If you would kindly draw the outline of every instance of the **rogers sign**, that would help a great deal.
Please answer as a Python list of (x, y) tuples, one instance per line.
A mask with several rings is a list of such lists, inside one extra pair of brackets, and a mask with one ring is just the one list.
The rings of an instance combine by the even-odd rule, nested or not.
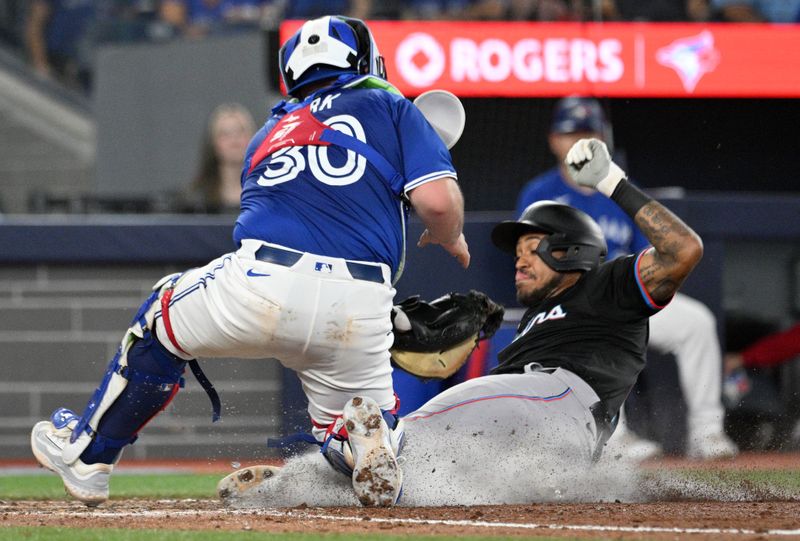
[[(462, 97), (525, 97), (575, 94), (628, 97), (800, 97), (800, 26), (745, 24), (563, 23), (392, 21), (368, 21), (385, 61), (390, 81), (410, 98), (432, 88), (447, 89)], [(281, 41), (287, 39), (303, 21), (285, 21), (281, 27)]]
[[(449, 78), (455, 82), (501, 82), (512, 79), (522, 82), (535, 82), (544, 81), (556, 83), (581, 82), (585, 81), (610, 83), (621, 80), (625, 67), (621, 55), (622, 43), (614, 37), (597, 41), (580, 38), (553, 38), (541, 40), (533, 38), (525, 38), (515, 42), (509, 42), (503, 39), (491, 38), (478, 41), (467, 38), (453, 38), (447, 50), (430, 34), (416, 32), (409, 35), (398, 45), (395, 56), (395, 62), (398, 73), (409, 85), (419, 88), (427, 88), (439, 81), (449, 67)], [(420, 57), (426, 58), (422, 63), (418, 62)]]

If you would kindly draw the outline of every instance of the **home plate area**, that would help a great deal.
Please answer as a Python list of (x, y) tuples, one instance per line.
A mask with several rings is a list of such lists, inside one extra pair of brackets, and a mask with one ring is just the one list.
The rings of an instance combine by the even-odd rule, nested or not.
[(528, 505), (374, 509), (354, 508), (315, 508), (302, 505), (293, 508), (273, 509), (227, 509), (218, 500), (113, 500), (94, 510), (72, 501), (21, 501), (0, 503), (2, 526), (53, 526), (73, 528), (111, 528), (187, 530), (238, 530), (274, 532), (386, 532), (405, 535), (432, 535), (529, 536), (540, 535), (575, 538), (624, 538), (673, 539), (677, 537), (696, 539), (780, 539), (800, 537), (800, 502), (690, 502), (539, 504)]

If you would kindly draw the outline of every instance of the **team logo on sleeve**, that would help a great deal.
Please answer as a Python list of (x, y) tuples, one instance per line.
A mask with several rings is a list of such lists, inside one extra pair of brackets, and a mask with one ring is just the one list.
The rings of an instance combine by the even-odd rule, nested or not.
[[(273, 135), (270, 138), (270, 143), (274, 143), (277, 141), (283, 142), (284, 139), (301, 124), (301, 120), (299, 116), (294, 114), (291, 114), (282, 119), (273, 131)], [(289, 142), (295, 144), (293, 137)]]

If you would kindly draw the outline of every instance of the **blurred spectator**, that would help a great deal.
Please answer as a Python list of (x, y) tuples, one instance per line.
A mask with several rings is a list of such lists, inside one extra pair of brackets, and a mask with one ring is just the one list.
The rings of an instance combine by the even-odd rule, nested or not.
[(257, 28), (261, 23), (265, 1), (261, 0), (161, 0), (160, 18), (174, 28), (178, 34), (192, 38), (198, 38), (214, 33), (226, 33), (245, 28)]
[(93, 21), (95, 14), (95, 0), (31, 0), (25, 24), (25, 42), (31, 65), (36, 73), (43, 78), (55, 78), (72, 88), (89, 91), (91, 82), (91, 74), (86, 30)]
[(722, 20), (732, 22), (758, 22), (791, 23), (800, 22), (800, 0), (712, 0), (712, 7)]
[(96, 0), (96, 11), (94, 23), (90, 29), (92, 44), (133, 42), (144, 41), (159, 41), (172, 36), (167, 24), (162, 24), (159, 18), (159, 0)]
[(477, 19), (493, 19), (517, 21), (561, 21), (580, 20), (583, 12), (583, 4), (581, 0), (478, 0), (464, 10), (464, 18)]
[(708, 0), (605, 0), (604, 19), (610, 20), (669, 22), (687, 21), (700, 22), (710, 20), (711, 11)]
[(184, 211), (216, 213), (239, 210), (241, 190), (241, 176), (245, 152), (249, 142), (256, 130), (256, 126), (253, 117), (245, 107), (236, 103), (225, 103), (216, 107), (209, 117), (203, 139), (201, 150), (199, 171), (186, 196), (182, 206)]
[(22, 45), (21, 32), (25, 16), (25, 2), (22, 0), (7, 0), (4, 2), (0, 2), (0, 40), (17, 48)]
[(551, 21), (579, 20), (583, 5), (581, 0), (414, 0), (407, 3), (412, 11), (409, 18), (428, 19), (473, 20)]
[(776, 366), (800, 356), (800, 322), (785, 330), (769, 334), (757, 340), (746, 347), (731, 348), (726, 354), (724, 360), (725, 384), (725, 394), (729, 405), (734, 406), (751, 390), (751, 384), (747, 375), (746, 369), (767, 368)]
[(403, 6), (402, 18), (412, 20), (437, 20), (446, 18), (446, 8), (444, 0), (407, 0)]
[(269, 18), (278, 22), (283, 19), (310, 19), (332, 14), (337, 14), (362, 19), (372, 18), (374, 12), (380, 13), (383, 18), (396, 15), (398, 11), (397, 7), (400, 2), (396, 0), (389, 0), (381, 2), (374, 2), (372, 0), (272, 0), (266, 2), (265, 9), (269, 11)]
[(726, 367), (734, 368), (741, 367), (771, 367), (800, 355), (800, 322), (784, 331), (771, 334), (759, 340), (742, 351), (726, 354)]
[(745, 312), (741, 313), (733, 312), (726, 314), (726, 345), (724, 394), (728, 410), (726, 425), (741, 447), (750, 450), (782, 449), (788, 442), (797, 447), (800, 443), (797, 420), (800, 413), (800, 406), (797, 401), (798, 365), (789, 362), (800, 357), (800, 323), (783, 330), (773, 321)]
[[(706, 306), (679, 292), (664, 309), (650, 319), (650, 347), (675, 356), (681, 386), (688, 410), (686, 454), (692, 458), (711, 459), (734, 456), (738, 449), (723, 431), (724, 409), (721, 401), (722, 359), (714, 314)], [(517, 215), (534, 202), (545, 199), (567, 204), (582, 210), (594, 218), (602, 229), (608, 245), (608, 259), (634, 254), (648, 248), (649, 243), (632, 220), (610, 199), (598, 192), (579, 186), (568, 176), (564, 160), (568, 151), (577, 140), (592, 137), (607, 141), (611, 147), (611, 128), (598, 101), (590, 98), (569, 97), (558, 101), (554, 110), (548, 143), (559, 164), (528, 182), (521, 191), (517, 203)], [(634, 459), (645, 459), (664, 452), (657, 443), (638, 437), (621, 422), (608, 444), (610, 454), (623, 453)]]

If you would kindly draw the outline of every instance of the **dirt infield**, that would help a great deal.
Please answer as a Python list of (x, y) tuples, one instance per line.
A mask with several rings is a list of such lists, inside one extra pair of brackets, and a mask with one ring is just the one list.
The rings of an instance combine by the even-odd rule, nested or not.
[[(49, 501), (0, 501), (0, 526), (52, 526), (76, 528), (103, 527), (140, 529), (201, 530), (344, 533), (352, 532), (406, 535), (465, 535), (526, 537), (535, 535), (572, 538), (617, 539), (732, 539), (737, 540), (800, 539), (800, 497), (795, 494), (784, 500), (774, 495), (762, 497), (755, 490), (743, 501), (704, 501), (697, 496), (669, 497), (643, 503), (560, 503), (490, 506), (425, 507), (399, 507), (392, 509), (368, 509), (353, 507), (311, 507), (304, 505), (291, 508), (263, 509), (229, 509), (217, 500), (125, 500), (113, 499), (93, 510), (69, 498)], [(649, 465), (652, 470), (784, 470), (795, 476), (800, 459), (795, 453), (762, 455), (744, 454), (735, 460), (712, 463), (662, 459)], [(195, 471), (217, 471), (226, 464), (183, 463), (182, 468)], [(128, 467), (145, 467), (135, 462)]]
[(642, 504), (548, 504), (544, 505), (438, 508), (403, 508), (370, 510), (358, 508), (307, 508), (256, 510), (231, 510), (212, 500), (114, 500), (96, 509), (89, 509), (76, 502), (57, 501), (37, 502), (33, 501), (3, 502), (0, 506), (0, 526), (52, 526), (78, 528), (103, 527), (142, 529), (149, 528), (183, 530), (238, 530), (276, 532), (362, 532), (377, 532), (412, 535), (426, 534), (500, 536), (521, 536), (543, 535), (575, 538), (674, 539), (678, 538), (755, 540), (800, 538), (800, 502), (701, 503), (695, 502), (665, 502)]

